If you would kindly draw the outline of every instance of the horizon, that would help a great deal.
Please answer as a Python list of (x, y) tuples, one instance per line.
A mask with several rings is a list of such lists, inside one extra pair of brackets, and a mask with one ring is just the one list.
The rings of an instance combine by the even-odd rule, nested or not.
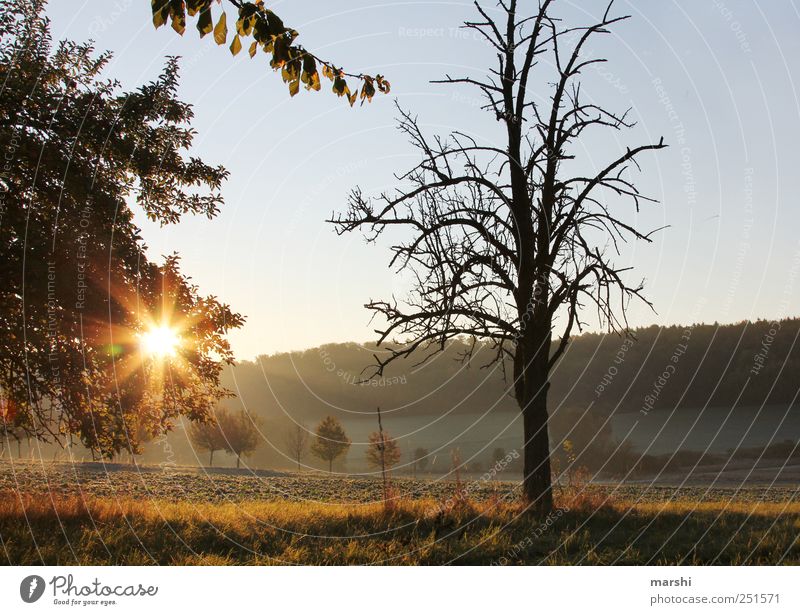
[[(630, 332), (652, 328), (667, 329), (673, 327), (690, 327), (694, 328), (708, 326), (722, 327), (769, 322), (767, 323), (800, 320), (800, 314), (772, 318), (760, 317), (729, 322), (705, 322), (660, 324), (656, 323), (639, 325), (629, 328)], [(277, 351), (272, 353), (259, 353), (250, 358), (236, 358), (236, 364), (243, 362), (254, 362), (263, 357), (274, 357), (279, 355), (301, 353), (330, 345), (355, 345), (361, 347), (375, 346), (376, 342), (368, 340), (364, 341), (345, 340), (343, 341), (335, 341), (323, 342), (314, 346)], [(604, 337), (614, 335), (623, 338), (625, 331), (583, 331), (571, 335), (570, 339), (574, 340), (587, 335), (599, 335)]]

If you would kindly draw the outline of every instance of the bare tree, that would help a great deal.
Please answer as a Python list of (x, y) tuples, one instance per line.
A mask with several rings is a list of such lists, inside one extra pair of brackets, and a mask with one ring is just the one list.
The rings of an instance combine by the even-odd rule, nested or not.
[(296, 462), (298, 472), (301, 468), (300, 464), (303, 456), (307, 451), (310, 437), (308, 429), (304, 424), (294, 423), (287, 427), (284, 436), (284, 442), (287, 450), (292, 457)]
[[(503, 0), (491, 14), (476, 2), (479, 20), (464, 25), (485, 39), (496, 54), (496, 64), (483, 79), (448, 76), (440, 82), (476, 87), (502, 131), (502, 145), (487, 144), (459, 131), (445, 137), (426, 137), (414, 116), (400, 110), (399, 126), (422, 155), (419, 164), (398, 177), (402, 187), (371, 200), (357, 188), (351, 194), (347, 212), (332, 219), (339, 234), (360, 229), (374, 242), (386, 228), (406, 229), (402, 240), (392, 247), (391, 267), (412, 272), (417, 282), (405, 300), (372, 301), (365, 306), (386, 320), (377, 340), (391, 351), (375, 359), (377, 375), (395, 359), (420, 351), (422, 364), (457, 337), (492, 340), (489, 365), (497, 363), (506, 374), (506, 361), (513, 366), (510, 389), (523, 412), (524, 446), (524, 492), (533, 510), (544, 513), (552, 509), (547, 400), (550, 370), (564, 353), (573, 331), (581, 329), (583, 307), (594, 307), (599, 324), (615, 331), (627, 330), (626, 308), (634, 297), (644, 300), (642, 283), (630, 284), (613, 259), (621, 243), (632, 239), (650, 241), (653, 231), (644, 233), (625, 221), (616, 207), (627, 202), (636, 208), (654, 200), (641, 195), (630, 178), (639, 154), (664, 147), (663, 141), (627, 149), (591, 173), (575, 170), (593, 166), (574, 161), (577, 142), (588, 129), (619, 130), (633, 126), (628, 112), (617, 114), (583, 98), (580, 82), (582, 70), (606, 60), (589, 55), (586, 43), (628, 17), (611, 15), (612, 4), (592, 26), (566, 27), (552, 12), (553, 0), (542, 0), (532, 14), (518, 15), (516, 0)], [(477, 343), (463, 357), (470, 360)]]
[(387, 470), (395, 466), (399, 461), (401, 457), (401, 452), (399, 444), (383, 429), (380, 408), (381, 407), (377, 407), (378, 431), (370, 434), (368, 446), (366, 450), (366, 456), (368, 464), (373, 467), (381, 469), (383, 498), (385, 507), (389, 504), (389, 485), (388, 481)]

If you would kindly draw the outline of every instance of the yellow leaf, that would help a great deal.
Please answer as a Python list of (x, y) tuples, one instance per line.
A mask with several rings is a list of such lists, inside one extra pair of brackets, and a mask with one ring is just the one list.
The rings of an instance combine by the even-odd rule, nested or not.
[(258, 43), (255, 41), (253, 41), (250, 46), (249, 49), (249, 54), (251, 58), (256, 54)]
[(177, 32), (179, 35), (183, 35), (185, 31), (185, 17), (182, 15), (173, 15), (172, 22), (172, 26), (173, 30)]
[(239, 35), (237, 33), (234, 38), (230, 46), (230, 50), (233, 55), (237, 55), (242, 47)]
[(223, 12), (217, 24), (214, 29), (214, 38), (215, 42), (219, 45), (225, 44), (227, 37), (226, 14)]
[(165, 24), (165, 17), (161, 9), (159, 9), (153, 13), (153, 23), (156, 29)]
[(295, 80), (290, 82), (289, 87), (290, 95), (293, 97), (299, 92), (300, 84), (299, 80)]

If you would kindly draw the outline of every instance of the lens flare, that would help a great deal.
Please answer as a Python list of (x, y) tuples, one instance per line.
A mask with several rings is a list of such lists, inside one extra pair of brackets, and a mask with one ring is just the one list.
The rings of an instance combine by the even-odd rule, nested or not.
[(165, 326), (154, 326), (141, 335), (141, 346), (143, 351), (147, 354), (160, 358), (172, 357), (176, 355), (178, 346), (180, 345), (180, 339), (175, 331), (169, 327)]

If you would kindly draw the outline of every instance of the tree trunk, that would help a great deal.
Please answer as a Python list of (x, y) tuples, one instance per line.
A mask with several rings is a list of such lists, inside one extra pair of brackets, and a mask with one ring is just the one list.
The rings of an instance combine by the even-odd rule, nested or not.
[(210, 458), (209, 467), (213, 467), (213, 459), (214, 451), (213, 448), (210, 452)]
[(240, 464), (241, 456), (239, 455), (237, 455), (237, 461), (236, 468), (238, 469), (240, 468)]
[(516, 398), (523, 414), (524, 447), (523, 451), (524, 463), (523, 493), (533, 512), (540, 515), (547, 515), (552, 511), (553, 505), (548, 426), (547, 396), (549, 387), (549, 375), (550, 335), (549, 326), (533, 325), (518, 348), (515, 363)]
[(297, 464), (297, 470), (299, 473), (301, 469), (300, 462), (300, 457), (298, 456), (296, 460)]
[(329, 462), (329, 473), (332, 473), (332, 459), (330, 459)]
[(523, 490), (526, 498), (534, 512), (546, 515), (552, 510), (553, 505), (548, 428), (547, 424), (548, 418), (546, 401), (547, 395), (545, 384), (544, 390), (530, 399), (522, 409), (523, 413), (524, 437), (524, 471)]

